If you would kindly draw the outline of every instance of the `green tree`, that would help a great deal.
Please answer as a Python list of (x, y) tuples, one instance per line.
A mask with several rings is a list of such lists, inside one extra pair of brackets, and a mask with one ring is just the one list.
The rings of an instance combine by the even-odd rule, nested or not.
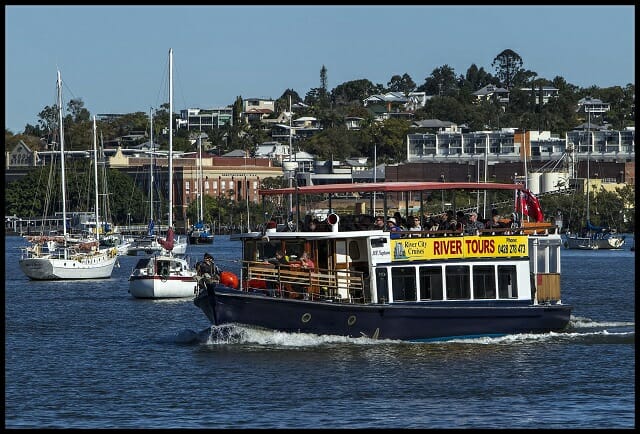
[(447, 64), (434, 69), (429, 77), (426, 77), (423, 85), (418, 88), (418, 91), (424, 91), (427, 95), (450, 96), (458, 95), (459, 87), (459, 83), (463, 81), (460, 78), (456, 77), (454, 69)]
[(401, 76), (397, 75), (392, 76), (390, 80), (387, 84), (388, 90), (394, 92), (403, 92), (405, 95), (415, 90), (416, 88), (416, 83), (412, 79), (409, 74), (405, 73)]
[(335, 87), (332, 91), (332, 98), (337, 106), (346, 105), (357, 103), (362, 104), (363, 100), (372, 95), (383, 92), (384, 88), (382, 85), (373, 83), (367, 79), (360, 79), (346, 82)]
[(513, 87), (515, 76), (522, 70), (523, 62), (522, 58), (514, 51), (510, 49), (505, 49), (494, 58), (491, 65), (495, 68), (497, 77), (505, 88), (510, 89)]
[(291, 105), (301, 102), (302, 100), (296, 91), (292, 89), (287, 88), (279, 98), (275, 102), (275, 110), (274, 115), (277, 115), (283, 112), (289, 112), (289, 101), (290, 103), (289, 97), (291, 97)]
[(319, 97), (318, 102), (319, 108), (323, 109), (327, 109), (330, 105), (330, 96), (328, 91), (328, 87), (327, 68), (323, 65), (320, 72), (320, 86), (318, 89), (318, 95)]

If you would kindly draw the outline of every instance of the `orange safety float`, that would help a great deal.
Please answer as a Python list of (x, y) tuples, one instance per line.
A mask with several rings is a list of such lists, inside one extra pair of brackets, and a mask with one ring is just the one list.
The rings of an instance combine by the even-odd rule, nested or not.
[(220, 284), (236, 289), (238, 288), (239, 280), (237, 276), (233, 273), (228, 271), (223, 271), (222, 273), (221, 271), (219, 278)]

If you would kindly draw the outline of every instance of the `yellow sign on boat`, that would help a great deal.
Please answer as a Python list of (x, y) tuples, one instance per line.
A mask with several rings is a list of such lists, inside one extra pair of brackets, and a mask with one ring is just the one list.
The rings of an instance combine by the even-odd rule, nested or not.
[(391, 240), (391, 260), (396, 261), (428, 260), (441, 259), (453, 259), (499, 257), (528, 257), (528, 241), (527, 236), (518, 235), (506, 236), (473, 236), (429, 238), (404, 238)]

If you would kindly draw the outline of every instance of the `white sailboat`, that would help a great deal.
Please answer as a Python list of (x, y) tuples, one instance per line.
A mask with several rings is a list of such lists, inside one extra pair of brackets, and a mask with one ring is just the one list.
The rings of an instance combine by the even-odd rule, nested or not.
[(198, 146), (199, 150), (198, 161), (198, 199), (197, 203), (198, 217), (198, 221), (191, 228), (189, 232), (189, 244), (212, 244), (214, 240), (214, 236), (212, 232), (209, 224), (204, 222), (204, 208), (203, 199), (204, 195), (203, 186), (202, 155), (202, 147), (201, 138), (198, 136)]
[(139, 260), (132, 272), (129, 279), (129, 293), (136, 298), (156, 299), (169, 298), (190, 298), (194, 296), (196, 288), (196, 272), (190, 266), (187, 260), (174, 254), (174, 230), (172, 225), (173, 221), (173, 176), (172, 165), (173, 143), (172, 138), (173, 132), (172, 128), (173, 100), (172, 72), (173, 66), (173, 50), (169, 49), (169, 56), (169, 184), (169, 207), (168, 228), (166, 240), (159, 240), (164, 248), (161, 253)]
[(592, 250), (603, 250), (621, 249), (625, 242), (625, 236), (613, 232), (608, 228), (596, 226), (591, 223), (590, 216), (590, 199), (589, 195), (590, 179), (590, 166), (589, 166), (591, 150), (590, 112), (589, 112), (587, 145), (588, 144), (587, 162), (586, 195), (586, 225), (583, 233), (576, 233), (567, 235), (564, 243), (565, 248), (569, 249)]
[[(110, 278), (114, 267), (117, 262), (117, 253), (115, 249), (99, 249), (99, 231), (96, 231), (96, 240), (72, 243), (67, 233), (66, 214), (66, 188), (64, 156), (64, 140), (62, 94), (62, 82), (59, 70), (57, 76), (61, 170), (62, 209), (63, 223), (63, 237), (58, 240), (43, 238), (42, 242), (36, 242), (22, 250), (19, 266), (26, 276), (33, 280), (62, 280)], [(96, 125), (94, 116), (93, 125), (93, 130), (95, 169), (95, 206), (96, 222), (99, 222), (99, 213), (97, 163)]]

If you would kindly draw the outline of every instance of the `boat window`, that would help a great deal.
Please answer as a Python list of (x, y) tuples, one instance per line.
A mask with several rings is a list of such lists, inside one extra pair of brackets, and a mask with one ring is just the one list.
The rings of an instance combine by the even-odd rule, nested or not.
[(135, 267), (137, 269), (139, 269), (146, 268), (150, 260), (150, 258), (143, 258), (139, 260), (138, 261)]
[(260, 253), (257, 247), (257, 243), (253, 242), (246, 242), (244, 248), (244, 259), (250, 261), (256, 261), (260, 259), (261, 258)]
[(349, 255), (352, 260), (359, 260), (360, 258), (360, 251), (359, 246), (357, 241), (353, 240), (349, 242)]
[(516, 274), (516, 266), (512, 265), (499, 265), (498, 268), (498, 295), (500, 299), (507, 298), (518, 298), (518, 292)]
[(280, 241), (274, 242), (258, 243), (258, 253), (260, 259), (267, 259), (275, 257), (275, 254), (278, 249), (280, 249)]
[(496, 299), (496, 290), (495, 267), (492, 265), (482, 265), (480, 266), (473, 266), (473, 285), (474, 299)]
[(408, 267), (392, 267), (392, 279), (393, 301), (416, 301), (417, 297), (416, 276), (416, 271), (415, 267), (412, 266)]
[(555, 246), (550, 244), (549, 249), (549, 268), (548, 272), (551, 273), (559, 273), (558, 260), (559, 257), (560, 245)]
[(546, 263), (549, 247), (545, 245), (538, 245), (536, 250), (537, 272), (540, 273), (544, 273), (548, 272)]
[(158, 261), (158, 274), (163, 275), (167, 275), (169, 274), (170, 266), (170, 262), (168, 261)]
[(470, 299), (470, 267), (461, 265), (445, 266), (446, 290), (446, 295), (447, 299)]
[(286, 243), (285, 252), (286, 256), (288, 256), (290, 261), (295, 261), (300, 259), (304, 250), (304, 241), (298, 240), (287, 240)]
[(420, 300), (443, 300), (443, 289), (442, 268), (439, 266), (424, 266), (419, 268), (420, 288)]
[(377, 295), (378, 303), (384, 303), (388, 302), (389, 298), (388, 278), (387, 269), (385, 268), (381, 268), (376, 270), (376, 281)]

